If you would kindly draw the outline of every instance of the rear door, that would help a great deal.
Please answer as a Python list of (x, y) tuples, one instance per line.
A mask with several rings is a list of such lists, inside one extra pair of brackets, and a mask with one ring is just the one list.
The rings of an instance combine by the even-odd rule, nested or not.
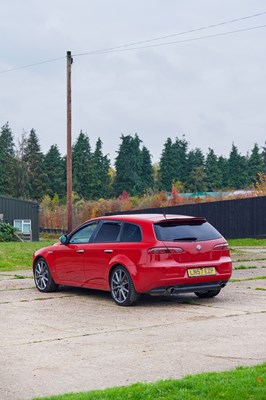
[(110, 261), (113, 257), (116, 251), (117, 245), (120, 235), (122, 224), (122, 222), (118, 221), (111, 221), (102, 221), (98, 231), (92, 243), (86, 246), (84, 257), (84, 270), (86, 282), (89, 286), (102, 288), (107, 290), (108, 286), (108, 282), (106, 280), (108, 273), (108, 268)]

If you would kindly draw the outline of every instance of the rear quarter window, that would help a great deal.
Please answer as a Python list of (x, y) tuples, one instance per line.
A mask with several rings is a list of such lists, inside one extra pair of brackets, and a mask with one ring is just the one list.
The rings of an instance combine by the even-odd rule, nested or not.
[(125, 223), (123, 229), (121, 236), (121, 242), (139, 242), (142, 240), (142, 236), (140, 227), (137, 225), (130, 223)]
[(205, 221), (192, 221), (164, 221), (158, 224), (155, 224), (154, 227), (155, 233), (157, 240), (164, 241), (201, 241), (212, 240), (216, 239), (221, 238), (221, 234), (209, 223)]

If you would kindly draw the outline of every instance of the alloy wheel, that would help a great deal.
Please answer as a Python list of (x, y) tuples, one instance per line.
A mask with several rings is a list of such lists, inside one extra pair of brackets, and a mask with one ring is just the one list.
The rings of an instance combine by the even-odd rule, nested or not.
[(130, 289), (129, 280), (126, 273), (123, 269), (120, 268), (115, 270), (116, 271), (112, 274), (111, 283), (111, 287), (113, 298), (114, 298), (116, 302), (121, 304), (125, 302), (128, 298)]

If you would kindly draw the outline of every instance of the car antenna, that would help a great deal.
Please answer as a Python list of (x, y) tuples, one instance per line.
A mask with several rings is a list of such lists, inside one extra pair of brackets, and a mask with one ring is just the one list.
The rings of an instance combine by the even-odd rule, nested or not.
[(163, 217), (167, 220), (166, 214), (164, 213), (163, 212)]

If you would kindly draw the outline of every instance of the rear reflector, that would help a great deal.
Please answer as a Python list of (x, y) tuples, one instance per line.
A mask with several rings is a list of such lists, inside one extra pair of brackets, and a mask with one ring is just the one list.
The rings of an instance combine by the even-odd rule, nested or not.
[(182, 248), (178, 247), (158, 247), (154, 248), (150, 248), (148, 251), (148, 254), (154, 254), (152, 255), (161, 254), (179, 254), (183, 252), (184, 250)]

